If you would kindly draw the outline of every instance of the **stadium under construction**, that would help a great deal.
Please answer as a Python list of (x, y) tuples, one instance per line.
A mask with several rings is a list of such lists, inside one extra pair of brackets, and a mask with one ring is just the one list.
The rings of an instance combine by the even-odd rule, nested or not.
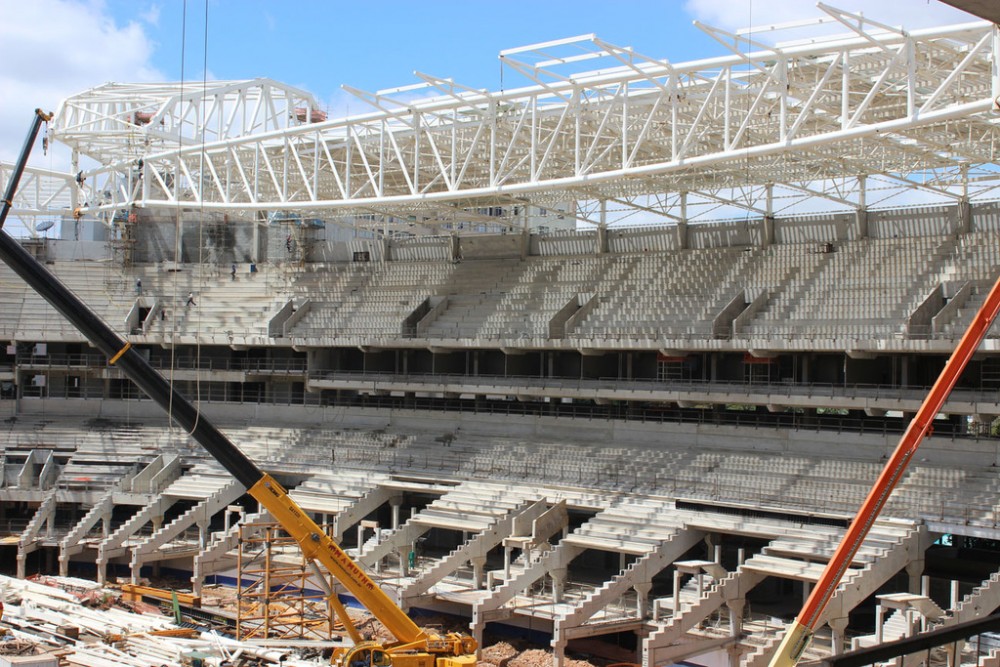
[[(348, 88), (370, 111), (334, 119), (307, 92), (266, 79), (188, 84), (105, 84), (71, 97), (47, 120), (46, 139), (72, 149), (70, 172), (0, 164), (0, 183), (19, 183), (7, 206), (28, 232), (17, 244), (126, 344), (108, 351), (11, 265), (0, 268), (0, 466), (0, 568), (4, 568), (5, 624), (31, 631), (12, 581), (32, 575), (153, 589), (160, 577), (182, 578), (194, 599), (219, 584), (237, 589), (236, 624), (249, 636), (329, 642), (340, 664), (459, 667), (498, 638), (518, 636), (548, 645), (555, 666), (582, 655), (597, 663), (762, 667), (774, 659), (785, 631), (821, 578), (860, 507), (967, 330), (978, 321), (1000, 271), (1000, 31), (989, 21), (908, 31), (822, 4), (818, 20), (733, 33), (701, 25), (721, 46), (717, 58), (673, 64), (588, 36), (508, 49), (499, 60), (524, 86), (489, 92), (418, 72), (418, 84), (372, 93)], [(815, 635), (801, 659), (817, 660), (961, 627), (1000, 610), (1000, 334), (990, 329), (959, 377), (813, 620)], [(333, 614), (351, 626), (338, 600), (365, 605), (399, 642), (366, 655), (336, 648)], [(981, 632), (885, 664), (995, 665), (1000, 638)], [(439, 635), (418, 630), (399, 610), (457, 619), (462, 631)], [(319, 640), (311, 634), (328, 601), (331, 615)], [(167, 399), (150, 398), (146, 383), (162, 381)]]

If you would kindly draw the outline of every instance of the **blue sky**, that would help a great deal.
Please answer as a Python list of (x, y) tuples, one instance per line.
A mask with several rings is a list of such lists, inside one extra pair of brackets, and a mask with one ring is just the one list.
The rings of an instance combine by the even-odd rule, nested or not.
[[(500, 88), (498, 53), (503, 49), (589, 33), (621, 46), (632, 46), (644, 54), (677, 60), (710, 55), (718, 51), (716, 43), (691, 26), (692, 17), (682, 3), (651, 0), (509, 0), (500, 3), (481, 0), (455, 0), (304, 3), (294, 12), (267, 0), (244, 0), (235, 11), (234, 2), (221, 0), (208, 3), (208, 70), (217, 79), (265, 76), (306, 88), (322, 99), (335, 98), (341, 83), (371, 91), (414, 83), (414, 69), (475, 87)], [(161, 7), (154, 38), (158, 44), (151, 60), (158, 70), (174, 75), (180, 74), (181, 3)], [(205, 17), (204, 2), (188, 1), (185, 76), (202, 77)], [(126, 17), (136, 4), (116, 1), (111, 6), (116, 16)]]
[[(181, 49), (184, 45), (184, 79), (202, 80), (206, 62), (209, 79), (236, 79), (267, 77), (308, 90), (332, 113), (368, 111), (364, 104), (340, 90), (342, 83), (370, 92), (415, 83), (414, 70), (453, 79), (458, 83), (477, 88), (501, 88), (498, 52), (512, 47), (589, 33), (620, 46), (631, 46), (644, 55), (681, 62), (726, 54), (725, 49), (691, 24), (695, 19), (727, 29), (820, 16), (814, 4), (803, 0), (449, 0), (355, 2), (304, 0), (295, 3), (261, 0), (0, 0), (5, 15), (0, 27), (0, 91), (0, 159), (11, 160), (18, 153), (34, 107), (54, 109), (63, 98), (106, 82), (176, 81), (182, 77)], [(860, 4), (867, 16), (910, 28), (967, 21), (973, 18), (934, 0), (834, 0), (842, 9), (854, 11)], [(504, 87), (525, 85), (506, 70)], [(53, 156), (39, 166), (60, 167)], [(205, 37), (206, 1), (208, 21), (206, 60)]]

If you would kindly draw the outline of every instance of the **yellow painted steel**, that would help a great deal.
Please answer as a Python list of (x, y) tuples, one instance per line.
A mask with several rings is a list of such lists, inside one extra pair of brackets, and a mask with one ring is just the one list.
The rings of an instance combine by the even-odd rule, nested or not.
[(810, 629), (796, 620), (786, 628), (785, 634), (770, 662), (769, 667), (794, 667), (811, 640), (813, 633)]
[(129, 350), (131, 346), (131, 342), (127, 342), (109, 361), (109, 365), (113, 365)]
[(249, 494), (261, 503), (300, 546), (305, 557), (319, 562), (362, 604), (401, 642), (410, 644), (427, 638), (427, 634), (421, 630), (369, 576), (308, 516), (289, 497), (286, 490), (270, 475), (264, 474), (259, 481), (248, 490)]

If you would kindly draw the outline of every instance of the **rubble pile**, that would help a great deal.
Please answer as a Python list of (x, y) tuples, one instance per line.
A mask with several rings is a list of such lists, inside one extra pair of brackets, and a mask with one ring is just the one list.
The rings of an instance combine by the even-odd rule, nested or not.
[(491, 665), (497, 667), (507, 667), (510, 660), (518, 655), (520, 651), (508, 642), (499, 642), (487, 647), (483, 647), (480, 653), (479, 666), (484, 667)]
[[(478, 667), (550, 667), (553, 663), (553, 655), (551, 651), (537, 648), (531, 648), (519, 647), (507, 642), (499, 642), (481, 649)], [(567, 667), (593, 667), (592, 663), (583, 660), (567, 659), (562, 663)]]

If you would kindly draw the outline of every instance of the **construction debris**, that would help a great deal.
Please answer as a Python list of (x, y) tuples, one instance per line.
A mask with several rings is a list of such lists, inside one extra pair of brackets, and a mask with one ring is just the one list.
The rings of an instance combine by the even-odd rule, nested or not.
[[(33, 661), (32, 665), (75, 665), (93, 667), (165, 665), (171, 667), (194, 664), (221, 664), (228, 661), (234, 665), (238, 658), (245, 664), (281, 663), (289, 667), (303, 667), (329, 664), (327, 660), (319, 660), (319, 650), (246, 643), (211, 632), (197, 632), (174, 624), (173, 620), (149, 605), (140, 605), (122, 599), (121, 591), (102, 587), (92, 582), (62, 577), (44, 577), (26, 581), (0, 575), (0, 594), (5, 606), (3, 624), (7, 630), (6, 641), (0, 641), (0, 660), (5, 656), (53, 656), (51, 662)], [(145, 613), (135, 613), (138, 606)]]
[[(132, 596), (118, 588), (105, 587), (88, 580), (50, 576), (21, 580), (0, 575), (0, 596), (5, 606), (2, 624), (8, 633), (0, 639), (0, 664), (6, 664), (4, 657), (32, 657), (31, 667), (74, 665), (81, 667), (142, 667), (157, 666), (180, 667), (193, 664), (281, 664), (286, 667), (314, 667), (330, 664), (320, 653), (332, 642), (319, 642), (305, 649), (303, 642), (289, 641), (285, 646), (278, 640), (242, 641), (211, 632), (203, 632), (180, 626), (154, 606), (125, 599)], [(500, 642), (481, 650), (480, 667), (549, 667), (552, 663), (552, 652), (517, 643)], [(351, 608), (349, 613), (362, 635), (386, 642), (394, 638), (365, 610)], [(202, 600), (223, 609), (235, 606), (234, 589), (212, 586)], [(445, 616), (423, 617), (423, 629), (436, 633), (456, 631), (456, 620)], [(593, 667), (587, 661), (567, 660), (566, 667)]]

